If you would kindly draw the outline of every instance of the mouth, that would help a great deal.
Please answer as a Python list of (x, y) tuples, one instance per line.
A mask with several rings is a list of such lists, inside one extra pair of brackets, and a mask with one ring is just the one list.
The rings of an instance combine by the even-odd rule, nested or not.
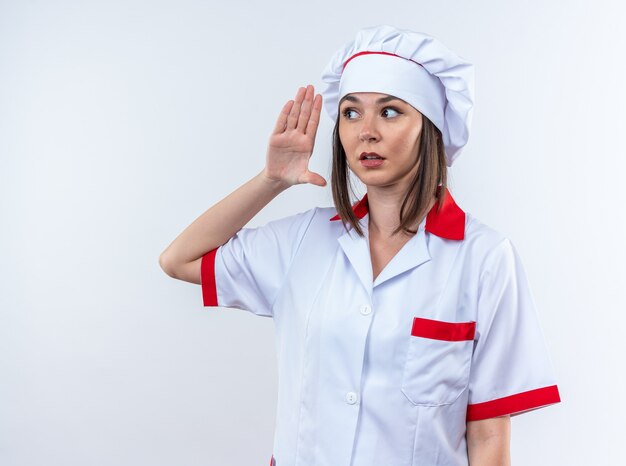
[(362, 152), (360, 156), (359, 160), (384, 160), (385, 158), (381, 156), (374, 152)]

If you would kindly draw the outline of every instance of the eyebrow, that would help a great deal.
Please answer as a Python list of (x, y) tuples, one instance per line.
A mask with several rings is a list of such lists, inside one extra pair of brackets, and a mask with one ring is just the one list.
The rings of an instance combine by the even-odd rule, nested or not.
[[(393, 96), (388, 96), (380, 98), (375, 103), (380, 104), (396, 100), (401, 101), (402, 100), (398, 98)], [(356, 97), (351, 95), (347, 95), (342, 99), (342, 103), (344, 100), (356, 103), (360, 103), (362, 101)]]

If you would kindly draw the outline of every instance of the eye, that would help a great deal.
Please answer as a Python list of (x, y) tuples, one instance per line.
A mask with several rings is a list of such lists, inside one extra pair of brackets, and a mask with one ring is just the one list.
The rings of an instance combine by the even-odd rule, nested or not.
[[(393, 107), (386, 107), (382, 110), (381, 114), (386, 116), (387, 119), (396, 117), (402, 113), (397, 108)], [(356, 119), (351, 117), (351, 112), (358, 113), (353, 108), (349, 107), (344, 109), (341, 113), (346, 119), (351, 120)], [(391, 112), (391, 114), (388, 113)]]
[(394, 117), (393, 112), (394, 112), (398, 115), (402, 113), (397, 109), (393, 107), (386, 107), (383, 109), (383, 113), (391, 111), (392, 113), (391, 117)]
[(347, 108), (343, 110), (342, 113), (343, 116), (348, 119), (353, 119), (349, 117), (350, 113), (355, 111), (351, 108)]

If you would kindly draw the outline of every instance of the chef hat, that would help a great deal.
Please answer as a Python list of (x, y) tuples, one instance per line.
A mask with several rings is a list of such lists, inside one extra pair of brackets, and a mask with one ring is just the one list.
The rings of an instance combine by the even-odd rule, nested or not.
[(336, 120), (338, 113), (338, 102), (347, 94), (357, 92), (377, 92), (392, 95), (406, 101), (429, 119), (442, 133), (447, 163), (450, 167), (468, 140), (471, 122), (474, 96), (474, 66), (451, 51), (435, 38), (422, 33), (398, 29), (387, 24), (359, 30), (355, 39), (347, 43), (334, 54), (322, 75), (322, 80), (328, 84), (322, 94), (325, 107), (332, 120)]

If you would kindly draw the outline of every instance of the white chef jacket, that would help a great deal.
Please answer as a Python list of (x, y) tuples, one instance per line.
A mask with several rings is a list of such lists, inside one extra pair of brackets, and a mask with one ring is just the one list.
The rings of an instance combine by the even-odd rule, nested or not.
[[(411, 238), (373, 281), (368, 236), (359, 237), (350, 226), (345, 230), (334, 207), (315, 208), (254, 228), (243, 228), (225, 244), (203, 256), (201, 268), (203, 305), (239, 308), (274, 320), (279, 374), (277, 412), (271, 466), (467, 466), (466, 422), (510, 414), (514, 415), (560, 402), (554, 372), (525, 272), (517, 252), (510, 240), (459, 208), (448, 191), (446, 201), (438, 213), (436, 203)], [(368, 206), (366, 195), (352, 207), (367, 234)]]

